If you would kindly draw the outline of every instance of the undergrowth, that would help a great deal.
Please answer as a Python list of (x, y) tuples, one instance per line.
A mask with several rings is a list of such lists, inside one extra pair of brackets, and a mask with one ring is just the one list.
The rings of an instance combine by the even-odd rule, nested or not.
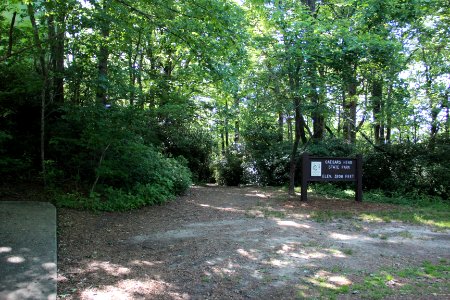
[[(425, 261), (419, 266), (400, 269), (394, 269), (390, 268), (381, 270), (375, 273), (366, 274), (359, 278), (357, 282), (340, 286), (326, 285), (321, 285), (318, 287), (320, 291), (320, 298), (325, 299), (336, 299), (350, 294), (355, 295), (361, 299), (383, 299), (389, 296), (400, 296), (404, 298), (410, 296), (421, 297), (427, 297), (431, 295), (444, 298), (449, 296), (450, 291), (448, 281), (450, 278), (450, 264), (448, 260), (443, 259), (436, 263)], [(332, 274), (341, 276), (343, 274)]]
[[(390, 204), (392, 205), (380, 211), (363, 212), (361, 213), (334, 211), (332, 209), (324, 211), (313, 212), (312, 218), (321, 222), (339, 218), (351, 218), (355, 217), (367, 221), (378, 221), (382, 222), (401, 221), (415, 224), (430, 225), (441, 228), (450, 228), (450, 203), (435, 196), (423, 195), (415, 193), (405, 194), (393, 194), (388, 196), (383, 191), (368, 191), (363, 194), (363, 202), (382, 204)], [(339, 188), (332, 184), (311, 184), (309, 192), (316, 196), (354, 201), (354, 190)]]

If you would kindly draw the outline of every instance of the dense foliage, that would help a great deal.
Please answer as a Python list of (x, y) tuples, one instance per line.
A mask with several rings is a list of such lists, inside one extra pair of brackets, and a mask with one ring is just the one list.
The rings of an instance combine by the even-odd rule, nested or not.
[(288, 185), (291, 194), (300, 177), (299, 158), (303, 152), (326, 156), (352, 156), (362, 152), (364, 159), (364, 189), (382, 190), (386, 193), (424, 193), (449, 199), (450, 83), (450, 6), (437, 0), (334, 0), (328, 1), (304, 0), (233, 0), (145, 1), (111, 0), (26, 1), (10, 0), (0, 4), (0, 174), (6, 183), (16, 180), (39, 180), (56, 192), (60, 205), (95, 209), (122, 210), (163, 202), (185, 191), (193, 181), (198, 183)]

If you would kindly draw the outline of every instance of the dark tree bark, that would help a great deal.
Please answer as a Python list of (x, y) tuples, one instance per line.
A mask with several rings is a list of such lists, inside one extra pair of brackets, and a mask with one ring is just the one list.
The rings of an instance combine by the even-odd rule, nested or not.
[(289, 142), (293, 143), (293, 135), (292, 118), (290, 117), (287, 118), (288, 134), (288, 138)]
[(225, 137), (224, 130), (222, 127), (221, 134), (221, 146), (222, 154), (225, 154), (226, 149), (225, 146)]
[[(157, 63), (155, 55), (153, 51), (152, 38), (152, 32), (150, 32), (146, 34), (146, 38), (144, 40), (146, 44), (145, 47), (145, 54), (150, 64), (149, 66), (150, 68), (149, 72), (153, 77), (157, 72)], [(155, 93), (152, 89), (150, 91), (146, 97), (145, 97), (148, 103), (150, 108), (154, 108), (156, 105), (156, 100)], [(144, 98), (142, 102), (139, 106), (144, 107)]]
[(236, 120), (235, 118), (234, 135), (234, 143), (237, 144), (239, 143), (240, 139), (240, 126), (239, 117), (240, 113), (239, 106), (239, 97), (236, 95), (234, 98), (235, 115)]
[(38, 55), (40, 71), (42, 77), (41, 102), (40, 129), (40, 151), (41, 169), (43, 176), (44, 182), (44, 186), (46, 183), (46, 178), (45, 155), (45, 119), (47, 100), (48, 78), (48, 70), (46, 61), (45, 57), (45, 53), (40, 40), (39, 33), (35, 17), (34, 8), (30, 2), (27, 6), (27, 11), (32, 25), (34, 41), (35, 42)]
[(137, 75), (137, 80), (139, 92), (138, 99), (138, 103), (141, 107), (143, 104), (143, 90), (142, 75), (142, 71), (144, 60), (144, 55), (143, 51), (141, 51), (139, 61), (139, 69)]
[(318, 87), (317, 82), (318, 78), (317, 70), (317, 66), (315, 62), (311, 62), (309, 68), (310, 91), (308, 95), (314, 108), (312, 113), (313, 129), (313, 138), (319, 140), (323, 138), (325, 126), (324, 128), (324, 117), (322, 111), (322, 104), (320, 100), (320, 96), (318, 92)]
[(374, 132), (374, 140), (376, 145), (380, 145), (383, 141), (383, 135), (384, 133), (382, 127), (383, 127), (382, 108), (382, 90), (383, 86), (381, 81), (376, 79), (372, 83), (372, 88), (371, 97), (373, 109), (373, 116), (374, 126), (373, 124)]
[(228, 100), (225, 100), (225, 113), (224, 122), (225, 140), (225, 146), (227, 150), (229, 147), (229, 122), (228, 117), (229, 111), (228, 104)]
[(51, 75), (49, 78), (49, 87), (48, 94), (49, 102), (53, 102), (60, 105), (64, 102), (64, 69), (65, 33), (66, 29), (65, 18), (65, 8), (61, 7), (65, 4), (58, 4), (53, 1), (45, 3), (46, 10), (53, 13), (50, 13), (47, 19), (47, 27), (48, 32), (50, 56), (49, 59), (49, 72)]
[(317, 140), (322, 140), (324, 135), (325, 124), (325, 120), (324, 115), (323, 115), (321, 106), (319, 93), (317, 92), (317, 88), (315, 84), (314, 84), (312, 88), (311, 98), (314, 109), (312, 113), (313, 129), (313, 138)]
[(101, 38), (99, 50), (98, 55), (98, 81), (96, 93), (97, 102), (106, 105), (108, 101), (107, 99), (108, 97), (107, 93), (108, 89), (108, 63), (109, 53), (108, 40), (110, 33), (110, 21), (108, 17), (108, 13), (109, 1), (105, 1), (102, 8), (103, 12), (102, 20), (100, 23), (100, 30)]
[(295, 175), (299, 157), (297, 153), (300, 141), (300, 139), (304, 145), (307, 141), (306, 137), (305, 128), (306, 125), (301, 111), (301, 102), (299, 97), (294, 97), (295, 117), (294, 115), (295, 125), (295, 130), (294, 141), (290, 158), (289, 184), (289, 192), (288, 190), (289, 195), (295, 195)]
[(387, 99), (385, 111), (386, 124), (386, 128), (385, 143), (390, 144), (391, 142), (392, 122), (392, 92), (393, 86), (391, 83), (388, 89)]
[(64, 101), (64, 81), (65, 71), (64, 67), (65, 49), (65, 31), (66, 26), (65, 21), (65, 15), (61, 12), (57, 19), (56, 39), (55, 43), (54, 56), (55, 61), (54, 66), (54, 101), (58, 104), (62, 104)]
[(278, 112), (278, 142), (282, 142), (283, 140), (284, 122), (284, 117), (282, 111)]
[(442, 108), (445, 109), (446, 112), (445, 117), (445, 130), (446, 138), (449, 138), (450, 136), (450, 109), (449, 105), (450, 103), (450, 96), (449, 92), (446, 92), (443, 99), (443, 103)]
[(347, 82), (346, 88), (347, 96), (344, 92), (343, 107), (343, 134), (345, 139), (350, 143), (355, 143), (356, 139), (356, 129), (355, 125), (356, 121), (357, 96), (357, 83), (356, 78), (352, 77), (349, 82)]
[(15, 21), (17, 13), (18, 12), (14, 12), (11, 20), (9, 32), (8, 43), (8, 47), (6, 57), (10, 57), (12, 53), (13, 39), (13, 33)]
[(316, 0), (302, 0), (302, 1), (304, 5), (308, 6), (308, 7), (313, 15), (316, 11)]
[[(323, 139), (325, 128), (325, 119), (323, 114), (322, 109), (321, 97), (318, 91), (318, 87), (321, 85), (318, 82), (319, 76), (319, 72), (318, 68), (317, 63), (313, 57), (307, 63), (308, 73), (310, 85), (310, 91), (308, 95), (312, 104), (314, 108), (312, 113), (313, 129), (313, 138), (319, 140)], [(303, 4), (309, 8), (311, 14), (315, 19), (316, 15), (316, 0), (302, 0)]]
[(298, 161), (298, 153), (297, 153), (300, 140), (305, 144), (307, 142), (305, 129), (306, 125), (302, 111), (301, 107), (302, 105), (300, 96), (296, 95), (295, 94), (299, 87), (299, 66), (290, 65), (290, 72), (288, 73), (289, 79), (289, 86), (294, 95), (293, 97), (294, 115), (294, 122), (295, 126), (294, 130), (294, 142), (292, 148), (290, 159), (289, 184), (289, 190), (288, 188), (289, 195), (295, 195), (295, 178), (296, 168)]
[(423, 48), (422, 50), (423, 61), (425, 65), (425, 80), (426, 78), (425, 87), (425, 92), (427, 96), (429, 103), (430, 115), (431, 119), (430, 134), (429, 148), (434, 149), (436, 141), (437, 134), (439, 130), (439, 125), (438, 116), (441, 110), (438, 106), (432, 94), (432, 85), (434, 79), (431, 72), (433, 68), (427, 62), (427, 56)]
[(136, 81), (140, 81), (140, 71), (141, 67), (140, 63), (138, 68), (137, 62), (140, 51), (141, 43), (141, 32), (139, 29), (138, 35), (138, 39), (136, 43), (136, 48), (133, 54), (133, 49), (132, 40), (129, 48), (128, 59), (128, 64), (130, 84), (130, 93), (129, 97), (130, 105), (133, 106), (135, 101), (135, 89)]

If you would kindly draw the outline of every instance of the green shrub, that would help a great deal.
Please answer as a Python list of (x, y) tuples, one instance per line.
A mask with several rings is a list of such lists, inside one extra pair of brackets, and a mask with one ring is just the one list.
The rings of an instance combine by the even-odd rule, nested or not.
[(450, 193), (450, 158), (448, 154), (450, 151), (450, 143), (445, 140), (441, 140), (431, 151), (427, 143), (391, 145), (383, 146), (384, 152), (380, 151), (370, 151), (364, 155), (364, 162), (363, 166), (364, 178), (363, 182), (366, 189), (380, 189), (388, 193), (413, 193), (435, 195), (439, 196), (443, 198), (448, 198)]
[[(78, 186), (84, 186), (90, 197), (56, 197), (60, 205), (98, 210), (127, 210), (150, 204), (160, 204), (187, 190), (191, 184), (191, 173), (186, 165), (187, 161), (181, 157), (176, 159), (164, 156), (151, 142), (151, 138), (143, 131), (142, 126), (149, 126), (142, 120), (143, 116), (140, 113), (129, 108), (116, 107), (110, 110), (98, 106), (94, 107), (77, 108), (63, 118), (64, 123), (56, 132), (51, 144), (53, 155), (59, 159), (57, 163), (59, 168), (73, 180), (78, 181)], [(52, 169), (56, 170), (56, 162), (52, 164)]]
[(164, 128), (160, 128), (160, 137), (164, 144), (165, 152), (175, 157), (182, 157), (186, 160), (186, 164), (192, 172), (193, 180), (196, 182), (206, 182), (211, 181), (212, 173), (210, 169), (211, 161), (211, 154), (213, 146), (213, 139), (210, 132), (197, 128), (181, 128), (173, 126), (175, 127)]
[(286, 143), (280, 143), (264, 147), (260, 147), (253, 149), (246, 148), (246, 153), (244, 163), (244, 180), (253, 184), (277, 186), (281, 186), (288, 182), (289, 178), (289, 172), (290, 146)]
[(0, 63), (0, 175), (3, 180), (10, 180), (15, 181), (19, 179), (29, 179), (34, 177), (41, 171), (40, 166), (39, 129), (40, 131), (40, 94), (42, 82), (40, 76), (35, 72), (29, 70), (35, 70), (32, 60), (24, 59), (13, 59), (14, 63)]
[(341, 139), (335, 138), (329, 138), (319, 141), (313, 141), (307, 145), (306, 151), (312, 155), (317, 156), (342, 157), (346, 157), (353, 156), (356, 154), (355, 146)]
[(24, 174), (31, 164), (31, 160), (28, 157), (24, 156), (20, 158), (16, 158), (11, 155), (7, 152), (5, 148), (8, 148), (7, 144), (12, 142), (12, 136), (4, 131), (0, 130), (0, 176), (4, 179), (10, 179), (19, 177), (23, 177)]
[(236, 186), (243, 183), (243, 177), (244, 171), (242, 163), (243, 163), (242, 156), (236, 151), (231, 151), (226, 153), (219, 157), (215, 162), (213, 167), (215, 175), (216, 182), (221, 185), (232, 186)]

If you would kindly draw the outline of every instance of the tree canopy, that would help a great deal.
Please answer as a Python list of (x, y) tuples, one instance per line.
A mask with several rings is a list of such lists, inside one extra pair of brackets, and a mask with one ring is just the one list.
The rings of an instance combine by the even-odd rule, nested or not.
[(74, 204), (83, 195), (95, 198), (99, 206), (111, 209), (126, 209), (150, 203), (158, 203), (186, 189), (192, 180), (196, 182), (216, 181), (223, 184), (254, 184), (289, 185), (292, 195), (299, 176), (299, 156), (306, 151), (320, 155), (340, 156), (364, 153), (366, 188), (378, 188), (387, 191), (415, 189), (447, 198), (450, 188), (448, 149), (450, 138), (449, 103), (450, 77), (450, 3), (436, 0), (301, 0), (190, 0), (184, 1), (130, 0), (46, 0), (28, 1), (8, 0), (0, 5), (0, 174), (9, 179), (39, 177), (48, 185), (70, 187), (72, 193), (63, 200)]

